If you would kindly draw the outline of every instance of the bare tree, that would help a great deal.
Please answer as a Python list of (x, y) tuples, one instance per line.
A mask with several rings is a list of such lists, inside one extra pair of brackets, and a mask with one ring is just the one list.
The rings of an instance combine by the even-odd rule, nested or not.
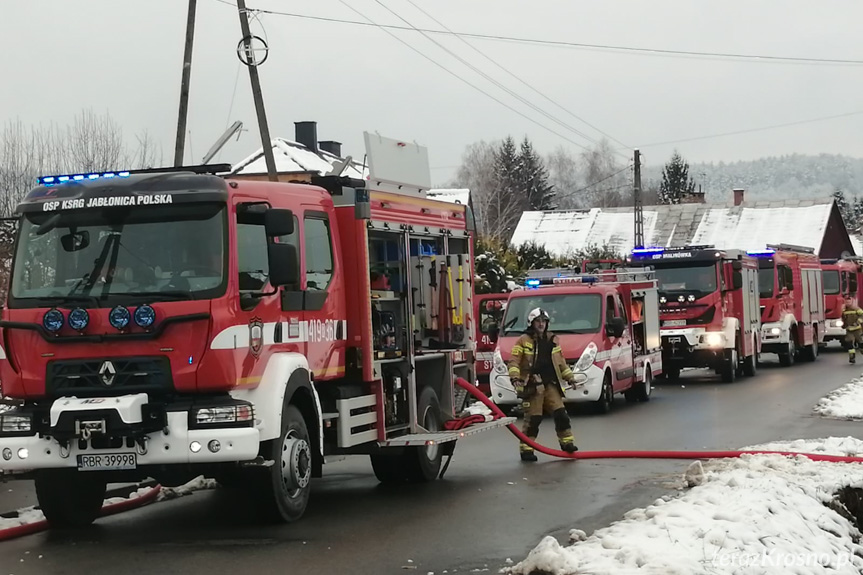
[(560, 209), (577, 209), (585, 207), (576, 193), (582, 186), (578, 162), (574, 156), (563, 146), (559, 146), (545, 158), (549, 174), (549, 183), (555, 188), (557, 204)]
[(583, 204), (593, 207), (617, 207), (628, 204), (631, 193), (628, 165), (619, 162), (615, 152), (608, 140), (604, 138), (594, 148), (584, 151), (581, 155), (582, 173), (584, 184), (578, 193)]
[[(473, 206), (478, 223), (480, 233), (485, 237), (501, 238), (501, 231), (516, 224), (521, 213), (517, 206), (510, 206), (510, 202), (500, 193), (495, 166), (495, 156), (499, 146), (498, 142), (479, 141), (467, 146), (462, 156), (462, 163), (457, 172), (454, 185), (470, 189)], [(502, 218), (498, 215), (503, 214)]]

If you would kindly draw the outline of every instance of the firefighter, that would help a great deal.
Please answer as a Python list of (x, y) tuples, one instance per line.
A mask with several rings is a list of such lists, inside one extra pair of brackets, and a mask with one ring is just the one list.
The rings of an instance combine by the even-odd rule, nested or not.
[[(517, 396), (523, 400), (524, 416), (523, 433), (533, 441), (537, 438), (544, 411), (549, 411), (553, 416), (559, 442), (562, 450), (571, 453), (577, 451), (571, 428), (571, 423), (563, 403), (564, 392), (561, 383), (566, 382), (574, 385), (574, 374), (566, 363), (556, 336), (548, 331), (549, 314), (544, 310), (538, 307), (527, 315), (527, 328), (514, 345), (508, 367), (510, 377)], [(535, 463), (537, 458), (532, 447), (522, 442), (520, 446), (521, 460)]]
[(856, 363), (856, 349), (863, 341), (863, 312), (850, 298), (846, 298), (844, 308), (842, 314), (842, 320), (846, 333), (845, 338), (845, 342), (848, 346), (849, 356), (849, 363)]

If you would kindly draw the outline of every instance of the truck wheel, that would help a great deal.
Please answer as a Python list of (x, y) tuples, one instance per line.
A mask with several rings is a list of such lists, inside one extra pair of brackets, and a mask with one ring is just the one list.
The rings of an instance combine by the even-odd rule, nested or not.
[(816, 329), (813, 336), (814, 340), (813, 343), (804, 350), (804, 359), (808, 362), (813, 362), (817, 360), (818, 355), (819, 351), (818, 334)]
[(610, 373), (606, 373), (603, 381), (603, 385), (600, 397), (594, 404), (594, 409), (597, 413), (602, 414), (610, 412), (613, 402), (613, 386)]
[(787, 349), (784, 353), (780, 353), (779, 356), (780, 365), (784, 367), (790, 367), (794, 362), (797, 351), (793, 334), (792, 333), (789, 340)]
[(285, 406), (282, 416), (282, 430), (279, 438), (271, 443), (270, 451), (265, 457), (275, 462), (257, 484), (252, 486), (259, 498), (261, 510), (267, 518), (279, 522), (292, 522), (297, 520), (303, 515), (308, 503), (311, 488), (310, 483), (312, 472), (312, 455), (308, 431), (301, 413), (297, 407), (289, 404)]
[[(437, 478), (441, 466), (443, 451), (439, 444), (427, 446), (416, 446), (406, 447), (400, 455), (394, 455), (384, 452), (370, 455), (373, 470), (377, 479), (383, 484), (418, 483), (431, 481)], [(430, 432), (440, 431), (443, 427), (439, 401), (435, 392), (431, 387), (425, 387), (420, 394), (418, 401), (417, 417), (423, 427)]]
[(757, 353), (753, 352), (753, 354), (744, 360), (743, 369), (743, 374), (747, 376), (752, 377), (756, 375), (757, 371)]
[(64, 469), (46, 469), (38, 472), (35, 478), (35, 488), (39, 505), (47, 520), (53, 527), (82, 527), (92, 524), (99, 515), (104, 501), (107, 484), (98, 473), (87, 473)]
[(627, 402), (649, 402), (652, 385), (652, 374), (650, 370), (645, 370), (645, 376), (642, 382), (634, 384), (632, 388), (623, 393)]
[(722, 381), (726, 383), (731, 383), (735, 381), (738, 367), (738, 353), (736, 348), (729, 350), (725, 350), (724, 354), (725, 356), (722, 365)]

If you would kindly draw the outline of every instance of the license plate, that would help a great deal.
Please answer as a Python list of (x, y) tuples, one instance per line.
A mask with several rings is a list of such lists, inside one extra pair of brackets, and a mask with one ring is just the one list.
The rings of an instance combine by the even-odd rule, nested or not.
[(136, 469), (137, 465), (137, 457), (135, 453), (107, 453), (103, 454), (96, 454), (78, 455), (78, 471), (84, 471), (126, 470)]
[(686, 324), (686, 320), (684, 319), (676, 319), (672, 320), (668, 320), (664, 321), (663, 325), (667, 327), (676, 326), (685, 326)]
[(668, 339), (669, 343), (680, 343), (682, 342), (682, 338), (680, 337), (671, 337), (669, 338)]

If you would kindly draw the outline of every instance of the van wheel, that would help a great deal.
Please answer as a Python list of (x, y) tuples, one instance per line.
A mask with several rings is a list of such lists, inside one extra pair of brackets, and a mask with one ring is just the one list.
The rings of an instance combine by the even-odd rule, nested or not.
[(652, 374), (650, 370), (646, 368), (645, 373), (644, 381), (635, 384), (632, 388), (623, 393), (627, 402), (645, 402), (649, 401), (652, 387)]
[(610, 373), (606, 373), (603, 381), (603, 385), (600, 397), (594, 404), (594, 409), (597, 413), (602, 414), (610, 412), (613, 404), (613, 386)]
[(279, 438), (271, 442), (265, 458), (275, 461), (273, 465), (249, 484), (263, 514), (266, 518), (276, 522), (292, 522), (301, 518), (307, 506), (311, 490), (312, 456), (309, 435), (305, 421), (297, 407), (289, 404), (285, 406), (282, 416), (282, 430)]
[(38, 472), (35, 478), (35, 488), (39, 505), (48, 522), (55, 527), (84, 527), (90, 525), (99, 517), (105, 496), (107, 483), (98, 473), (83, 473), (73, 469), (45, 469)]

